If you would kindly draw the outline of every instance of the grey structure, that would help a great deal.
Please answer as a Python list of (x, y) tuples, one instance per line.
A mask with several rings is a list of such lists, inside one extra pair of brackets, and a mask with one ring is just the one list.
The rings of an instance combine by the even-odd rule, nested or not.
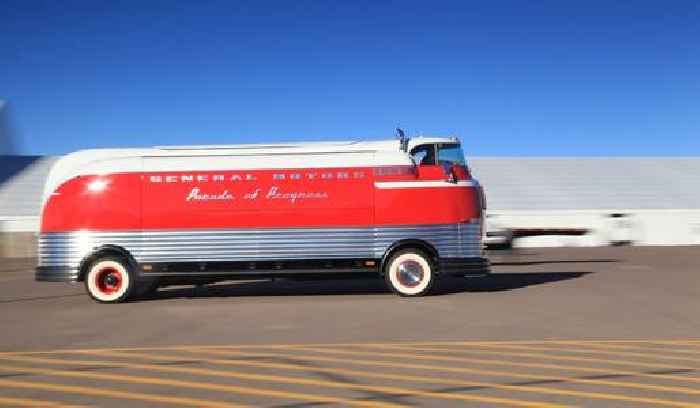
[(474, 174), (484, 187), (489, 210), (587, 210), (610, 209), (700, 209), (700, 157), (657, 158), (651, 157), (629, 158), (613, 157), (591, 158), (545, 158), (475, 157), (468, 160)]
[[(485, 188), (489, 206), (492, 210), (605, 209), (621, 208), (632, 209), (700, 209), (700, 157), (651, 158), (546, 158), (474, 157), (469, 159), (469, 164), (475, 176)], [(0, 156), (0, 217), (38, 216), (43, 185), (51, 166), (59, 157), (15, 156)]]
[(51, 167), (57, 158), (53, 157), (29, 156), (0, 156), (0, 218), (7, 218), (33, 216), (39, 216), (41, 209), (41, 198), (45, 182)]
[(36, 253), (35, 235), (39, 224), (40, 204), (45, 180), (55, 158), (31, 156), (0, 156), (0, 257), (34, 257)]
[[(474, 157), (469, 159), (469, 164), (475, 176), (485, 188), (489, 210), (566, 210), (618, 209), (700, 209), (700, 157), (651, 158), (546, 158)], [(44, 182), (52, 165), (59, 157), (13, 156), (0, 156), (0, 219), (22, 216), (40, 216), (40, 202)]]
[[(632, 213), (636, 210), (700, 210), (700, 157), (649, 158), (543, 158), (473, 157), (467, 159), (474, 174), (485, 188), (489, 210), (503, 214), (532, 211), (547, 215), (554, 214), (555, 210), (578, 211), (604, 210), (600, 214), (618, 212)], [(38, 224), (43, 186), (51, 166), (59, 157), (0, 156), (0, 256), (35, 256), (35, 234)], [(670, 224), (673, 220), (664, 218), (647, 227), (649, 237), (658, 236), (663, 232), (677, 237), (675, 243), (694, 243), (696, 239), (687, 235), (685, 224), (696, 225), (683, 212), (675, 211), (678, 215), (675, 228)], [(556, 226), (570, 226), (571, 220), (580, 220), (576, 216), (563, 220), (551, 218)], [(151, 252), (144, 246), (137, 252), (150, 259)], [(543, 222), (537, 226), (547, 227), (550, 222)], [(587, 226), (591, 222), (589, 218), (581, 222)], [(661, 242), (671, 242), (669, 238), (662, 238)], [(45, 240), (46, 247), (54, 246)], [(696, 229), (700, 232), (700, 221)]]

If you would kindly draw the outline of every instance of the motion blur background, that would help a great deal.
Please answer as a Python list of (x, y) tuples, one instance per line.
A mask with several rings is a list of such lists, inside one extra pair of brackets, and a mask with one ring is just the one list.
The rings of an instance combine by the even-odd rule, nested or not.
[(606, 1), (566, 2), (495, 1), (484, 4), (465, 2), (333, 2), (311, 1), (281, 2), (87, 2), (3, 1), (0, 10), (0, 256), (33, 257), (43, 183), (52, 163), (62, 155), (81, 148), (187, 144), (246, 143), (278, 141), (387, 138), (398, 123), (412, 135), (458, 135), (462, 139), (470, 166), (487, 190), (491, 241), (504, 246), (700, 245), (700, 140), (700, 4), (694, 1), (613, 3)]

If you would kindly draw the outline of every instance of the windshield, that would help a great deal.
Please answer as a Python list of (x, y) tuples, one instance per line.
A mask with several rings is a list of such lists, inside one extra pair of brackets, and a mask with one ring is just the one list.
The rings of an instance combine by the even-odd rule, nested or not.
[(448, 165), (450, 166), (454, 164), (461, 165), (465, 165), (465, 160), (463, 152), (459, 144), (443, 144), (439, 146), (438, 155), (438, 160), (439, 164), (444, 165)]

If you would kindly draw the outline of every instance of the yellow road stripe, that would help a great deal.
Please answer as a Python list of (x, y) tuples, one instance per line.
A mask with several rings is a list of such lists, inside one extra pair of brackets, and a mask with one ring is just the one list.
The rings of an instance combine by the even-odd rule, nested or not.
[[(532, 385), (508, 385), (479, 381), (471, 381), (437, 378), (422, 376), (368, 372), (331, 367), (325, 367), (313, 366), (313, 372), (323, 372), (360, 377), (375, 378), (403, 381), (411, 381), (423, 384), (434, 384), (450, 386), (471, 387), (480, 387), (528, 393), (574, 396), (592, 399), (617, 400), (629, 401), (629, 397), (637, 402), (646, 402), (654, 404), (663, 403), (663, 400), (646, 400), (620, 394), (610, 394), (559, 389)], [(309, 371), (309, 367), (303, 364), (297, 365), (285, 363), (279, 363), (252, 361), (247, 360), (213, 359), (194, 357), (198, 361), (218, 365), (238, 365), (301, 371)], [(144, 355), (131, 353), (114, 353), (121, 357), (131, 357), (154, 360), (171, 361), (177, 361), (182, 360), (182, 356)], [(675, 392), (693, 394), (700, 394), (700, 390), (677, 387), (660, 387), (650, 386), (657, 391)], [(577, 382), (577, 379), (564, 377), (554, 378), (547, 376), (539, 376), (544, 379), (559, 381), (563, 380)], [(607, 382), (624, 387), (637, 388), (634, 383), (618, 382)], [(224, 352), (228, 356), (237, 356), (248, 357), (253, 354), (242, 352), (231, 352), (236, 354)], [(183, 350), (191, 353), (199, 353), (197, 349)], [(332, 362), (344, 362), (347, 360), (338, 360), (330, 358)], [(214, 350), (208, 350), (203, 354), (212, 354)], [(322, 358), (318, 361), (328, 362), (328, 358)], [(362, 364), (363, 360), (359, 360), (358, 364)], [(532, 379), (531, 375), (525, 378)], [(590, 383), (584, 380), (583, 383)]]
[(620, 372), (616, 370), (577, 366), (547, 364), (543, 363), (533, 363), (488, 359), (468, 358), (462, 357), (442, 356), (426, 354), (416, 354), (388, 352), (377, 353), (379, 352), (341, 350), (330, 348), (297, 347), (295, 350), (309, 351), (314, 353), (331, 354), (373, 356), (382, 355), (380, 356), (403, 358), (421, 360), (429, 360), (447, 362), (453, 362), (492, 365), (512, 367), (536, 368), (562, 370), (569, 370), (585, 372), (608, 374), (615, 374)]
[[(683, 376), (681, 377), (663, 374), (655, 374), (631, 371), (625, 371), (576, 366), (544, 364), (538, 363), (525, 363), (521, 362), (478, 359), (455, 357), (438, 356), (398, 353), (382, 353), (381, 356), (409, 359), (453, 362), (497, 365), (511, 367), (542, 368), (547, 369), (566, 370), (595, 373), (632, 376), (650, 378), (660, 378), (678, 381), (700, 382), (700, 378)], [(308, 351), (317, 353), (334, 354), (360, 355), (376, 357), (378, 353), (342, 350), (336, 350), (328, 348), (303, 348), (299, 347), (294, 350)], [(507, 374), (507, 372), (501, 372), (499, 375)], [(524, 376), (534, 377), (528, 374)], [(516, 377), (513, 372), (511, 376)]]
[[(396, 345), (433, 345), (484, 344), (542, 344), (557, 343), (584, 344), (607, 343), (647, 343), (670, 344), (691, 344), (700, 346), (700, 340), (691, 339), (689, 340), (597, 340), (593, 339), (585, 340), (547, 339), (549, 340), (524, 340), (502, 341), (440, 341), (390, 342), (373, 343), (373, 344)], [(113, 348), (109, 349), (102, 348), (82, 349), (61, 349), (30, 351), (12, 351), (0, 352), (0, 355), (11, 355), (52, 354), (56, 354), (91, 351), (108, 350), (138, 351), (163, 350), (176, 350), (182, 346), (172, 346), (148, 347)], [(367, 343), (316, 343), (304, 344), (287, 344), (231, 345), (203, 345), (197, 347), (217, 349), (223, 346), (238, 349), (273, 348), (318, 347), (328, 346), (332, 347), (343, 346), (357, 346)]]
[(543, 359), (558, 361), (562, 361), (585, 362), (638, 367), (643, 367), (655, 369), (686, 370), (696, 370), (696, 367), (682, 366), (660, 363), (638, 362), (633, 362), (621, 360), (615, 360), (599, 358), (570, 356), (560, 356), (543, 353), (532, 353), (510, 352), (501, 350), (495, 351), (468, 349), (451, 349), (428, 347), (414, 346), (365, 345), (359, 347), (372, 347), (384, 349), (388, 349), (445, 353), (474, 354), (520, 357), (528, 358)]
[[(598, 343), (589, 343), (584, 346), (591, 348), (611, 350), (637, 350), (657, 353), (659, 352), (677, 354), (700, 354), (700, 347), (694, 349), (678, 348), (678, 345), (671, 345), (674, 347), (669, 349), (669, 345), (651, 345), (652, 347), (646, 346)], [(576, 345), (578, 344), (573, 344), (567, 341), (560, 341), (559, 344), (566, 345)], [(655, 346), (662, 346), (665, 348), (654, 347)]]
[[(545, 375), (513, 373), (509, 371), (503, 371), (491, 370), (409, 363), (404, 363), (378, 359), (372, 360), (337, 358), (332, 357), (291, 354), (284, 355), (255, 353), (236, 351), (225, 351), (209, 349), (202, 350), (192, 347), (179, 350), (194, 353), (217, 355), (230, 357), (234, 356), (245, 357), (291, 358), (303, 361), (327, 362), (389, 368), (397, 368), (430, 371), (457, 373), (464, 373), (503, 377), (521, 378), (527, 381), (537, 380), (602, 385), (694, 394), (694, 389), (678, 387), (668, 387), (634, 383), (592, 379), (583, 379), (572, 377), (560, 377)], [(623, 394), (615, 394), (569, 390), (564, 390), (526, 385), (527, 388), (532, 390), (539, 389), (535, 392), (574, 396), (593, 399), (615, 400), (673, 406), (694, 406), (687, 403), (670, 400), (630, 396)], [(489, 386), (491, 383), (455, 380), (459, 382), (459, 385), (470, 385)], [(224, 360), (225, 364), (247, 364), (248, 360)], [(430, 382), (439, 384), (449, 380), (434, 378)], [(634, 375), (637, 373), (622, 373), (626, 375)], [(443, 384), (456, 385), (450, 381)], [(498, 385), (502, 387), (511, 387), (511, 385)], [(429, 377), (421, 378), (424, 383)]]
[(559, 347), (554, 348), (547, 346), (515, 345), (491, 345), (481, 344), (479, 345), (469, 345), (469, 347), (478, 347), (487, 348), (525, 350), (535, 351), (556, 352), (583, 354), (599, 354), (621, 356), (639, 357), (646, 358), (700, 363), (700, 359), (696, 359), (688, 357), (674, 356), (659, 355), (660, 349), (653, 349), (645, 348), (650, 353), (628, 352), (616, 350), (591, 348), (591, 345), (586, 345), (584, 349), (563, 348)]
[(57, 402), (42, 400), (34, 399), (18, 398), (8, 397), (0, 397), (0, 405), (20, 406), (25, 407), (31, 407), (54, 408), (85, 408), (88, 406), (82, 405), (73, 405), (65, 404)]
[[(118, 367), (140, 370), (149, 370), (166, 372), (183, 373), (196, 375), (235, 378), (247, 380), (278, 382), (292, 384), (310, 385), (320, 387), (338, 388), (401, 395), (407, 395), (432, 398), (473, 401), (523, 407), (562, 407), (562, 405), (516, 399), (460, 394), (451, 394), (395, 387), (355, 384), (336, 381), (321, 380), (298, 377), (291, 377), (272, 375), (253, 374), (200, 368), (190, 368), (144, 364), (137, 364), (114, 361), (70, 360), (12, 356), (2, 358), (18, 361), (36, 363), (68, 365)], [(137, 357), (152, 360), (150, 356), (111, 352), (99, 352), (99, 355), (109, 355), (121, 357)], [(373, 406), (397, 406), (392, 404), (369, 403)], [(174, 357), (170, 361), (183, 359)], [(367, 405), (367, 403), (361, 402), (357, 405)]]
[(84, 378), (91, 379), (100, 379), (133, 383), (171, 386), (221, 392), (243, 394), (268, 397), (340, 404), (365, 407), (378, 407), (395, 408), (401, 405), (383, 403), (351, 400), (329, 396), (282, 391), (270, 389), (247, 387), (226, 384), (188, 381), (151, 377), (90, 372), (81, 372), (66, 370), (60, 370), (14, 366), (0, 366), (0, 370), (5, 371), (20, 372), (51, 376)]
[(175, 397), (146, 393), (140, 393), (131, 391), (110, 389), (102, 387), (96, 388), (32, 381), (21, 381), (4, 379), (0, 379), (0, 387), (28, 389), (49, 391), (119, 399), (133, 400), (163, 404), (181, 405), (205, 408), (237, 408), (244, 407), (243, 405), (207, 400), (179, 397)]
[[(550, 376), (542, 376), (483, 370), (469, 369), (462, 367), (447, 367), (416, 364), (406, 364), (387, 362), (381, 360), (377, 361), (350, 359), (343, 359), (327, 357), (313, 356), (295, 356), (296, 358), (310, 360), (380, 366), (385, 367), (396, 367), (418, 369), (443, 371), (479, 373), (488, 375), (507, 376), (530, 379), (537, 378), (548, 380), (565, 380), (563, 381), (575, 380), (578, 382), (597, 383), (601, 380), (574, 379), (564, 378), (554, 378)], [(644, 402), (661, 405), (676, 405), (687, 406), (687, 404), (671, 401), (631, 397), (631, 399), (615, 394), (611, 394), (605, 398), (626, 401)], [(639, 375), (647, 377), (662, 378), (668, 378), (674, 380), (681, 379), (676, 377), (652, 374), (648, 374), (629, 372), (616, 372), (622, 375)], [(237, 349), (242, 347), (234, 346), (227, 347), (223, 346), (205, 346), (196, 348), (196, 353), (212, 348), (208, 353), (218, 353), (213, 347), (224, 348), (232, 348)], [(157, 348), (150, 347), (146, 348), (137, 348), (140, 350), (155, 350), (159, 349), (182, 350), (184, 347), (174, 346), (173, 347)], [(234, 354), (242, 354), (247, 356), (256, 355), (260, 356), (260, 353), (221, 352), (219, 349), (218, 352), (224, 353), (229, 355)], [(372, 353), (355, 352), (365, 355), (372, 355)], [(415, 357), (410, 355), (402, 355), (410, 358)], [(265, 356), (274, 357), (275, 355), (266, 354)], [(590, 397), (591, 393), (583, 393)], [(67, 350), (71, 353), (76, 352), (73, 350)], [(562, 366), (552, 366), (558, 368), (562, 368)], [(113, 349), (100, 349), (103, 350), (115, 350)], [(459, 342), (450, 342), (453, 344)], [(91, 349), (90, 352), (96, 351)], [(259, 346), (254, 347), (265, 348)]]

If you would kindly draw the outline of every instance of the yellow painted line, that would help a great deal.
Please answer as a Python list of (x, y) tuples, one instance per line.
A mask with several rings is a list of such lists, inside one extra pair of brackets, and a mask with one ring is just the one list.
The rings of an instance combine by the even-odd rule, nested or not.
[[(29, 363), (67, 365), (117, 367), (138, 370), (146, 370), (206, 376), (233, 378), (256, 381), (278, 382), (283, 383), (363, 391), (377, 392), (389, 394), (478, 402), (523, 407), (562, 407), (562, 405), (533, 401), (466, 394), (453, 394), (418, 390), (406, 388), (357, 384), (343, 382), (296, 377), (243, 373), (238, 372), (198, 368), (191, 368), (146, 364), (138, 364), (115, 361), (71, 360), (13, 356), (2, 358)], [(395, 407), (400, 405), (386, 403), (344, 400), (343, 404), (351, 405), (381, 407)], [(152, 360), (149, 356), (111, 352), (99, 352), (100, 357), (106, 354), (119, 357), (137, 357)], [(168, 361), (183, 359), (175, 357)]]
[[(447, 386), (472, 387), (480, 387), (519, 392), (581, 397), (590, 399), (619, 400), (627, 401), (631, 398), (636, 402), (646, 402), (654, 404), (664, 403), (663, 399), (650, 401), (631, 396), (559, 389), (532, 385), (509, 385), (479, 381), (469, 381), (400, 374), (379, 373), (330, 367), (315, 366), (311, 369), (305, 364), (296, 365), (285, 363), (264, 362), (245, 360), (215, 359), (194, 357), (195, 360), (214, 365), (223, 365), (248, 366), (299, 371), (327, 372), (329, 373), (350, 376), (416, 382), (422, 384), (433, 384)], [(162, 361), (182, 361), (183, 356), (165, 355), (147, 355), (130, 353), (113, 353), (117, 356)], [(653, 390), (660, 391), (694, 394), (700, 395), (700, 390), (676, 387), (651, 386)], [(556, 378), (548, 376), (539, 376), (540, 379), (578, 382), (577, 379), (564, 377)], [(606, 385), (615, 385), (623, 387), (636, 388), (634, 383), (618, 382), (606, 382)], [(251, 357), (255, 354), (243, 352), (222, 352), (229, 356)], [(319, 360), (302, 358), (298, 360), (333, 362), (347, 362), (346, 360), (323, 358)], [(203, 354), (216, 354), (214, 350), (208, 350)], [(197, 349), (190, 350), (181, 350), (193, 353), (199, 353)], [(532, 380), (533, 376), (523, 375), (522, 377)], [(365, 360), (359, 360), (352, 363), (362, 364)], [(582, 383), (591, 383), (583, 379)], [(503, 375), (510, 375), (504, 371)]]
[(43, 400), (33, 399), (20, 398), (6, 397), (0, 397), (0, 405), (18, 406), (27, 407), (57, 408), (85, 408), (88, 406), (82, 405), (72, 405), (56, 402)]
[[(700, 354), (700, 347), (693, 349), (679, 348), (675, 345), (671, 348), (667, 347), (670, 345), (656, 345), (661, 346), (665, 348), (633, 345), (590, 343), (585, 345), (585, 347), (597, 349), (612, 350), (633, 350), (657, 353), (686, 354)], [(564, 345), (576, 345), (566, 341), (562, 341), (558, 343)]]
[(622, 360), (617, 360), (587, 357), (567, 356), (560, 356), (543, 353), (532, 353), (510, 352), (501, 350), (495, 351), (471, 349), (457, 349), (459, 350), (441, 348), (414, 346), (391, 346), (383, 345), (381, 346), (362, 346), (365, 347), (373, 347), (383, 349), (391, 349), (407, 351), (418, 351), (444, 353), (469, 354), (474, 354), (504, 356), (518, 357), (562, 361), (596, 363), (614, 365), (618, 365), (656, 369), (683, 370), (697, 370), (697, 367), (682, 366), (660, 363), (638, 362), (633, 362)]
[[(376, 367), (409, 369), (421, 371), (430, 371), (456, 373), (465, 373), (489, 376), (519, 378), (527, 381), (538, 380), (558, 382), (568, 382), (642, 389), (661, 391), (687, 393), (695, 393), (694, 389), (678, 387), (668, 387), (634, 383), (591, 379), (582, 379), (571, 377), (561, 377), (546, 375), (516, 373), (509, 371), (503, 371), (423, 364), (397, 362), (379, 359), (367, 360), (355, 358), (339, 358), (320, 356), (300, 355), (296, 354), (292, 355), (265, 354), (237, 351), (226, 351), (209, 349), (203, 350), (182, 348), (185, 352), (233, 357), (257, 357), (295, 359), (301, 361), (324, 362), (358, 365)], [(573, 396), (592, 399), (612, 400), (672, 406), (699, 406), (677, 401), (606, 393), (556, 389), (526, 385), (529, 390), (539, 389), (536, 392)], [(455, 380), (460, 383), (457, 385), (477, 386), (489, 386), (491, 383)], [(427, 377), (418, 377), (422, 382), (429, 381), (439, 384), (449, 380)], [(224, 360), (225, 364), (245, 365), (249, 362), (246, 360)], [(621, 373), (625, 375), (637, 375), (633, 373)], [(448, 382), (444, 384), (453, 385), (457, 384)], [(511, 385), (500, 385), (504, 387)], [(317, 370), (318, 366), (312, 369)]]
[[(580, 344), (603, 343), (627, 343), (696, 344), (700, 347), (700, 340), (693, 339), (677, 340), (607, 340), (595, 339), (577, 340), (555, 339), (547, 339), (545, 340), (521, 340), (499, 341), (465, 341), (461, 340), (449, 341), (421, 341), (379, 342), (370, 344), (395, 345), (453, 345), (472, 344), (476, 345), (481, 344), (502, 344), (506, 345), (511, 344), (536, 344), (563, 343)], [(0, 352), (0, 355), (21, 355), (44, 354), (59, 354), (79, 352), (88, 352), (105, 350), (126, 351), (177, 350), (183, 346), (171, 345), (169, 346), (134, 347), (122, 348), (102, 348), (80, 349), (61, 349), (30, 351), (10, 351)], [(318, 347), (359, 346), (368, 343), (310, 343), (308, 344), (292, 343), (290, 344), (280, 344), (216, 345), (202, 345), (197, 347), (214, 349), (225, 347), (240, 349), (256, 349), (261, 348), (268, 349), (275, 348)]]
[(488, 345), (482, 344), (480, 345), (469, 345), (469, 347), (479, 347), (483, 348), (508, 349), (532, 351), (557, 352), (581, 354), (597, 354), (648, 358), (658, 360), (667, 360), (680, 361), (696, 363), (700, 363), (700, 359), (696, 359), (688, 357), (674, 356), (659, 355), (660, 349), (651, 349), (647, 348), (648, 353), (633, 352), (605, 349), (591, 349), (591, 345), (586, 345), (586, 349), (573, 349), (569, 347), (565, 348), (559, 347), (553, 348), (549, 346), (513, 345)]
[[(100, 379), (132, 383), (170, 386), (249, 395), (277, 398), (301, 400), (305, 401), (341, 404), (350, 406), (395, 408), (401, 406), (396, 404), (365, 401), (359, 401), (329, 396), (283, 391), (253, 387), (247, 387), (217, 383), (197, 382), (153, 377), (87, 372), (79, 372), (67, 370), (59, 370), (13, 366), (0, 366), (0, 370), (7, 371), (31, 373), (40, 375), (94, 379)], [(89, 362), (93, 365), (102, 365), (97, 362)], [(114, 362), (105, 362), (105, 366), (110, 364)], [(119, 366), (118, 362), (112, 366)]]
[[(537, 368), (586, 372), (610, 375), (621, 375), (651, 378), (659, 378), (668, 379), (676, 381), (700, 382), (700, 378), (694, 377), (666, 375), (667, 374), (655, 374), (632, 371), (625, 371), (566, 365), (558, 365), (538, 363), (528, 363), (509, 361), (455, 357), (423, 355), (418, 354), (365, 352), (344, 350), (337, 350), (326, 348), (300, 348), (295, 349), (317, 353), (334, 354), (361, 355), (375, 357), (380, 356), (395, 357), (406, 359), (467, 363), (506, 366), (510, 368), (514, 367)], [(528, 374), (525, 376), (534, 377)], [(506, 372), (501, 372), (501, 374), (506, 374)]]
[(295, 350), (309, 351), (313, 353), (369, 356), (376, 357), (380, 356), (393, 357), (405, 359), (424, 360), (478, 364), (505, 366), (508, 367), (519, 367), (545, 369), (566, 370), (606, 374), (615, 374), (620, 372), (616, 370), (577, 366), (559, 365), (540, 363), (532, 363), (511, 361), (511, 360), (506, 361), (490, 359), (483, 359), (459, 357), (418, 354), (388, 352), (379, 352), (342, 350), (327, 348), (297, 347)]
[(174, 397), (162, 395), (105, 388), (101, 386), (99, 388), (68, 385), (44, 382), (28, 381), (21, 381), (4, 379), (0, 379), (0, 387), (39, 390), (84, 395), (96, 397), (101, 397), (130, 400), (163, 404), (181, 405), (204, 408), (236, 408), (245, 407), (242, 405), (208, 400), (180, 397)]

